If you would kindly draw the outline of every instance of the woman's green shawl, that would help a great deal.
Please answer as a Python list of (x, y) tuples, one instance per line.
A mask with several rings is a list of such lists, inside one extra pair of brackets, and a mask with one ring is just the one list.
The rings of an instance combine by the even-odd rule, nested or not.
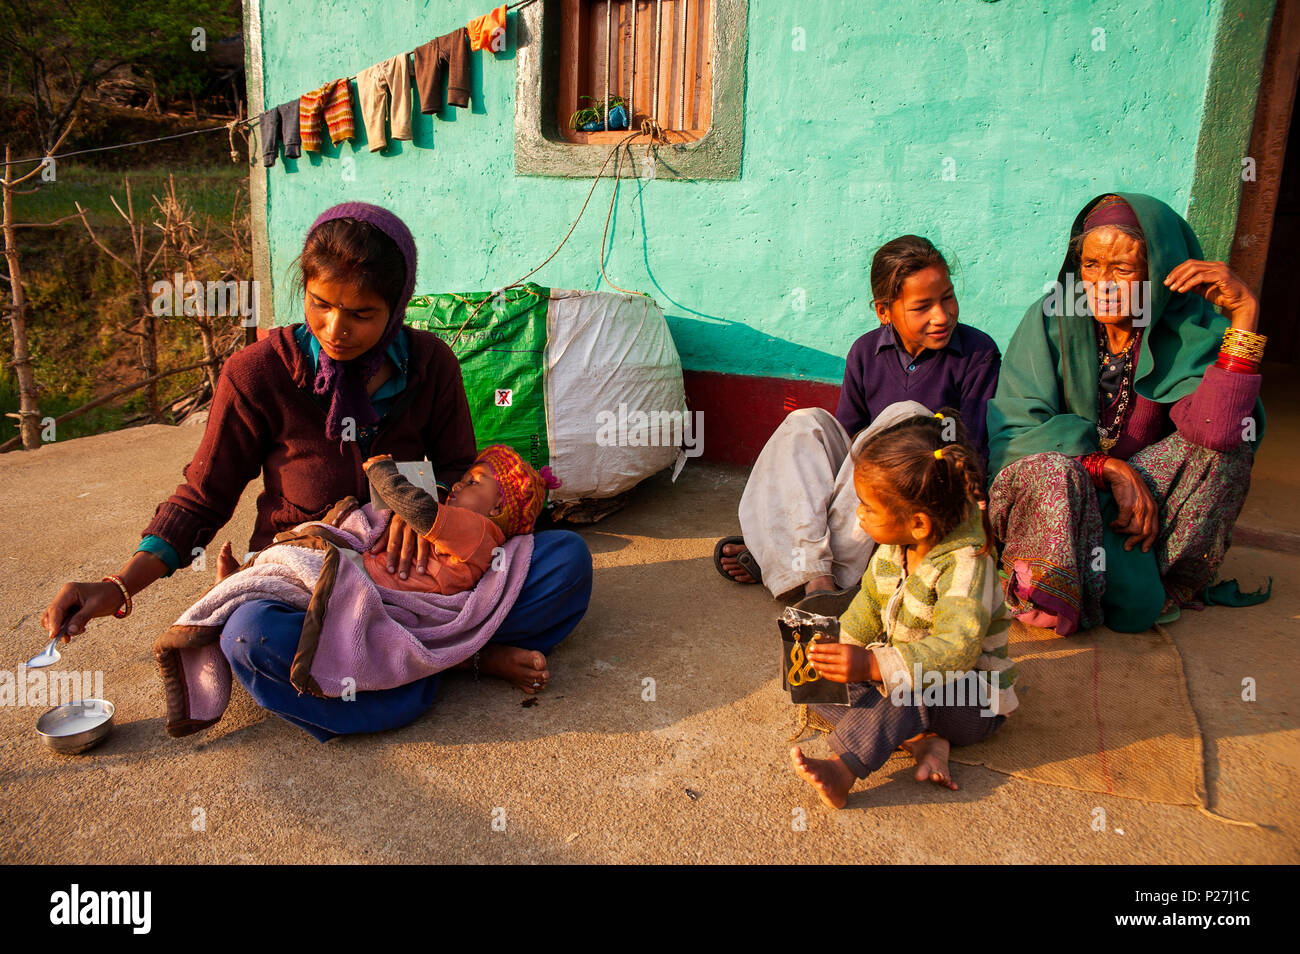
[[(1055, 306), (1062, 299), (1047, 294), (1029, 308), (1004, 355), (998, 387), (987, 411), (990, 452), (990, 479), (1011, 463), (1032, 454), (1055, 451), (1072, 457), (1098, 452), (1098, 363), (1093, 319)], [(1146, 315), (1151, 324), (1144, 330), (1135, 380), (1136, 393), (1160, 404), (1172, 404), (1192, 392), (1216, 356), (1228, 323), (1207, 300), (1191, 292), (1174, 294), (1162, 282), (1172, 269), (1188, 259), (1203, 258), (1198, 239), (1186, 221), (1163, 202), (1147, 195), (1118, 193), (1132, 206), (1146, 236), (1150, 293)], [(1078, 284), (1077, 256), (1068, 251), (1057, 278), (1068, 295), (1067, 274)], [(1071, 240), (1081, 232), (1086, 215), (1102, 195), (1080, 210), (1071, 229)], [(1264, 420), (1262, 404), (1256, 403), (1257, 438), (1262, 437)]]

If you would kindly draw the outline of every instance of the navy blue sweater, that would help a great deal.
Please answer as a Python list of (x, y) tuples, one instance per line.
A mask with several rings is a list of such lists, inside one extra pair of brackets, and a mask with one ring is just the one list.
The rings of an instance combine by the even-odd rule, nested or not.
[(959, 323), (947, 346), (938, 350), (925, 349), (914, 360), (899, 346), (891, 326), (883, 325), (857, 339), (847, 355), (845, 376), (835, 416), (851, 436), (867, 426), (886, 407), (894, 402), (913, 400), (933, 410), (946, 406), (958, 409), (971, 441), (987, 463), (986, 405), (996, 391), (1001, 355), (992, 337), (968, 325)]

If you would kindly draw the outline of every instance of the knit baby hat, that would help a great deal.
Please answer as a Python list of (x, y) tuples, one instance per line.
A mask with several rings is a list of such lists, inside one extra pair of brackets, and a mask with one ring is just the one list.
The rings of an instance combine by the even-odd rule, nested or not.
[(474, 462), (484, 464), (491, 470), (500, 487), (502, 499), (502, 513), (491, 518), (508, 537), (532, 532), (535, 521), (543, 508), (548, 490), (560, 486), (560, 482), (551, 472), (549, 466), (543, 466), (540, 472), (527, 463), (516, 451), (505, 445), (489, 445), (480, 453)]

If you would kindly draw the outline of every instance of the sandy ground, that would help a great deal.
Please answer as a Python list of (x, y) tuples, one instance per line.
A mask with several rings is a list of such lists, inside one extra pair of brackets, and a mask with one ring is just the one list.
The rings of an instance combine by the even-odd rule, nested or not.
[[(631, 507), (583, 532), (596, 558), (595, 594), (588, 616), (552, 657), (552, 688), (530, 709), (504, 684), (451, 675), (431, 711), (401, 731), (322, 743), (256, 707), (238, 684), (224, 721), (202, 734), (175, 741), (164, 735), (162, 685), (150, 651), (154, 637), (211, 583), (216, 551), (228, 536), (240, 550), (247, 541), (257, 486), (250, 486), (231, 525), (209, 548), (207, 572), (184, 570), (144, 592), (128, 620), (100, 620), (64, 650), (63, 668), (102, 669), (106, 695), (117, 705), (117, 728), (107, 743), (83, 756), (53, 756), (33, 733), (41, 708), (0, 706), (0, 862), (694, 862), (1255, 863), (1300, 861), (1300, 812), (1292, 796), (1300, 782), (1300, 584), (1300, 557), (1236, 547), (1224, 570), (1250, 584), (1273, 575), (1275, 598), (1263, 607), (1186, 614), (1171, 630), (1183, 653), (1192, 700), (1204, 732), (1211, 801), (1222, 814), (1267, 825), (1262, 829), (1229, 826), (1189, 808), (1154, 805), (1020, 781), (980, 768), (955, 765), (958, 793), (915, 782), (902, 755), (857, 788), (844, 812), (827, 811), (790, 769), (787, 752), (794, 714), (777, 687), (773, 646), (779, 605), (761, 589), (726, 583), (711, 568), (712, 543), (735, 528), (744, 471), (692, 462), (674, 486), (664, 473), (641, 485)], [(0, 621), (6, 629), (3, 668), (13, 669), (44, 645), (36, 619), (63, 582), (114, 573), (134, 548), (156, 505), (173, 490), (203, 428), (149, 426), (0, 457), (0, 514), (7, 531), (0, 545)], [(1247, 675), (1257, 680), (1258, 700), (1243, 703), (1240, 684)], [(1091, 829), (1097, 806), (1106, 809), (1107, 831)]]

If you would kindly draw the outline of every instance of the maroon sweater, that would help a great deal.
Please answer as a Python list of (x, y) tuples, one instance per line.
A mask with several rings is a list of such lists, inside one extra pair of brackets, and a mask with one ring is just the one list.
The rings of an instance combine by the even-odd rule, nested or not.
[[(158, 535), (175, 549), (182, 567), (190, 565), (194, 548), (203, 549), (231, 517), (246, 485), (262, 471), (265, 489), (257, 501), (257, 519), (248, 549), (259, 550), (269, 544), (275, 534), (302, 522), (320, 519), (339, 500), (350, 495), (369, 501), (369, 486), (357, 441), (332, 441), (325, 436), (326, 407), (312, 392), (312, 361), (295, 343), (292, 326), (281, 326), (253, 345), (238, 351), (223, 365), (201, 445), (183, 472), (186, 481), (160, 506), (144, 533)], [(449, 347), (433, 334), (408, 328), (409, 354), (406, 388), (396, 396), (370, 447), (370, 455), (391, 454), (395, 460), (431, 460), (438, 481), (449, 484), (460, 478), (476, 456), (475, 436), (458, 363)]]
[(1210, 366), (1195, 390), (1174, 404), (1159, 404), (1134, 393), (1134, 404), (1118, 440), (1110, 455), (1124, 460), (1176, 431), (1189, 441), (1219, 452), (1228, 452), (1242, 443), (1243, 419), (1252, 415), (1261, 387), (1262, 375), (1230, 371)]

